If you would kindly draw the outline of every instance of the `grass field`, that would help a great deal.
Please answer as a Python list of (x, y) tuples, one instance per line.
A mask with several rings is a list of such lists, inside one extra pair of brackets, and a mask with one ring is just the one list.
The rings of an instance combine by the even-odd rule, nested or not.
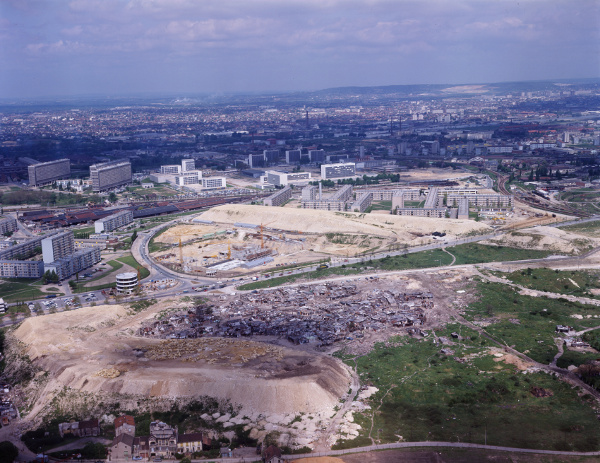
[(118, 261), (131, 266), (132, 267), (137, 270), (139, 266), (140, 279), (142, 279), (146, 278), (150, 275), (150, 271), (144, 267), (140, 266), (140, 265), (132, 255), (128, 255), (130, 256), (125, 256), (117, 259)]
[[(551, 299), (540, 297), (533, 297), (520, 295), (512, 288), (499, 283), (480, 282), (477, 287), (479, 300), (469, 305), (464, 314), (467, 319), (486, 326), (484, 330), (497, 340), (510, 346), (539, 362), (549, 364), (558, 350), (554, 342), (555, 328), (557, 324), (572, 326), (577, 330), (600, 325), (600, 318), (584, 318), (588, 315), (598, 315), (599, 311), (597, 307), (569, 301), (565, 299)], [(581, 315), (583, 319), (572, 318), (571, 315)]]
[(371, 210), (385, 210), (390, 211), (392, 207), (392, 201), (373, 201), (371, 206)]
[[(2, 284), (0, 284), (0, 293), (5, 302), (10, 303), (30, 300), (42, 298), (48, 293), (41, 291), (38, 286), (32, 286), (36, 280), (28, 279), (4, 279)], [(55, 291), (48, 291), (50, 292), (54, 292), (59, 295), (64, 295), (57, 290)]]
[(600, 237), (600, 220), (596, 220), (598, 221), (594, 221), (577, 224), (560, 227), (559, 228), (563, 230), (572, 232), (580, 234), (585, 236), (592, 237)]
[[(440, 249), (425, 251), (380, 259), (370, 260), (361, 264), (352, 264), (345, 267), (337, 267), (305, 273), (301, 275), (290, 275), (263, 280), (239, 286), (239, 290), (250, 290), (273, 287), (296, 281), (302, 278), (311, 280), (338, 275), (353, 275), (375, 270), (391, 271), (396, 270), (404, 270), (426, 268), (449, 265), (452, 263), (452, 256)], [(446, 249), (456, 257), (455, 265), (502, 261), (542, 258), (550, 254), (546, 251), (528, 250), (498, 246), (488, 246), (471, 243), (448, 248)]]
[[(398, 436), (407, 441), (455, 441), (526, 448), (591, 451), (598, 450), (600, 444), (595, 413), (587, 400), (579, 397), (577, 391), (553, 377), (542, 373), (520, 373), (511, 365), (496, 361), (486, 348), (481, 346), (481, 340), (475, 332), (453, 325), (435, 334), (448, 336), (451, 331), (461, 331), (462, 340), (445, 347), (453, 351), (448, 356), (440, 352), (440, 346), (428, 340), (408, 338), (393, 338), (385, 345), (380, 343), (370, 353), (355, 360), (341, 355), (348, 365), (356, 366), (362, 383), (376, 386), (379, 390), (369, 401), (372, 410), (355, 416), (355, 421), (363, 427), (360, 438), (337, 447), (348, 447), (364, 444), (369, 436), (384, 443), (398, 441)], [(548, 397), (536, 397), (530, 392), (534, 386), (553, 393)]]
[(531, 289), (570, 295), (588, 297), (596, 297), (588, 290), (600, 288), (600, 271), (562, 271), (539, 268), (513, 272), (508, 274), (501, 274), (514, 283)]

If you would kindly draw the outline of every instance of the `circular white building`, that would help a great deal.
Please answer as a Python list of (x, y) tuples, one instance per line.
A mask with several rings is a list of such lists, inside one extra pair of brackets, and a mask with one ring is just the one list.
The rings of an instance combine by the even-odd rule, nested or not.
[(123, 294), (131, 294), (137, 289), (138, 285), (138, 281), (137, 274), (133, 272), (125, 272), (116, 275), (116, 282), (117, 292)]

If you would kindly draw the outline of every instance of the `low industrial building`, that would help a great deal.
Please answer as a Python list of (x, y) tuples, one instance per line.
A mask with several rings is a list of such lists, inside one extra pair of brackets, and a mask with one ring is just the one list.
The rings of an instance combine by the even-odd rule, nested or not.
[(311, 179), (311, 172), (296, 172), (288, 173), (290, 172), (270, 171), (266, 171), (266, 182), (276, 186), (284, 186), (301, 183), (305, 183)]

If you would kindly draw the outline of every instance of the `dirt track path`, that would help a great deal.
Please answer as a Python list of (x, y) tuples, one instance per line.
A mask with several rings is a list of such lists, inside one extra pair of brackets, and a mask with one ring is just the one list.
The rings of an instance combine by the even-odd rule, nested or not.
[(336, 434), (342, 420), (345, 415), (350, 409), (360, 390), (360, 380), (356, 372), (356, 367), (350, 370), (352, 380), (351, 378), (350, 392), (347, 397), (347, 398), (340, 408), (331, 420), (326, 430), (315, 444), (315, 451), (322, 451), (329, 450), (331, 446), (329, 442), (334, 434)]

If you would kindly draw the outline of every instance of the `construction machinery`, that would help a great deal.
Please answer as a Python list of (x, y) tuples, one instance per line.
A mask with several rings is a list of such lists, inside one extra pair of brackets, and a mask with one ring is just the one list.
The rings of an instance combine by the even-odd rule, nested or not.
[(263, 231), (265, 226), (269, 225), (275, 222), (276, 221), (273, 221), (265, 224), (261, 223), (259, 227), (260, 231), (261, 247), (261, 249), (264, 249), (264, 235)]
[(180, 264), (183, 269), (183, 259), (182, 246), (181, 237), (179, 237), (179, 250)]

